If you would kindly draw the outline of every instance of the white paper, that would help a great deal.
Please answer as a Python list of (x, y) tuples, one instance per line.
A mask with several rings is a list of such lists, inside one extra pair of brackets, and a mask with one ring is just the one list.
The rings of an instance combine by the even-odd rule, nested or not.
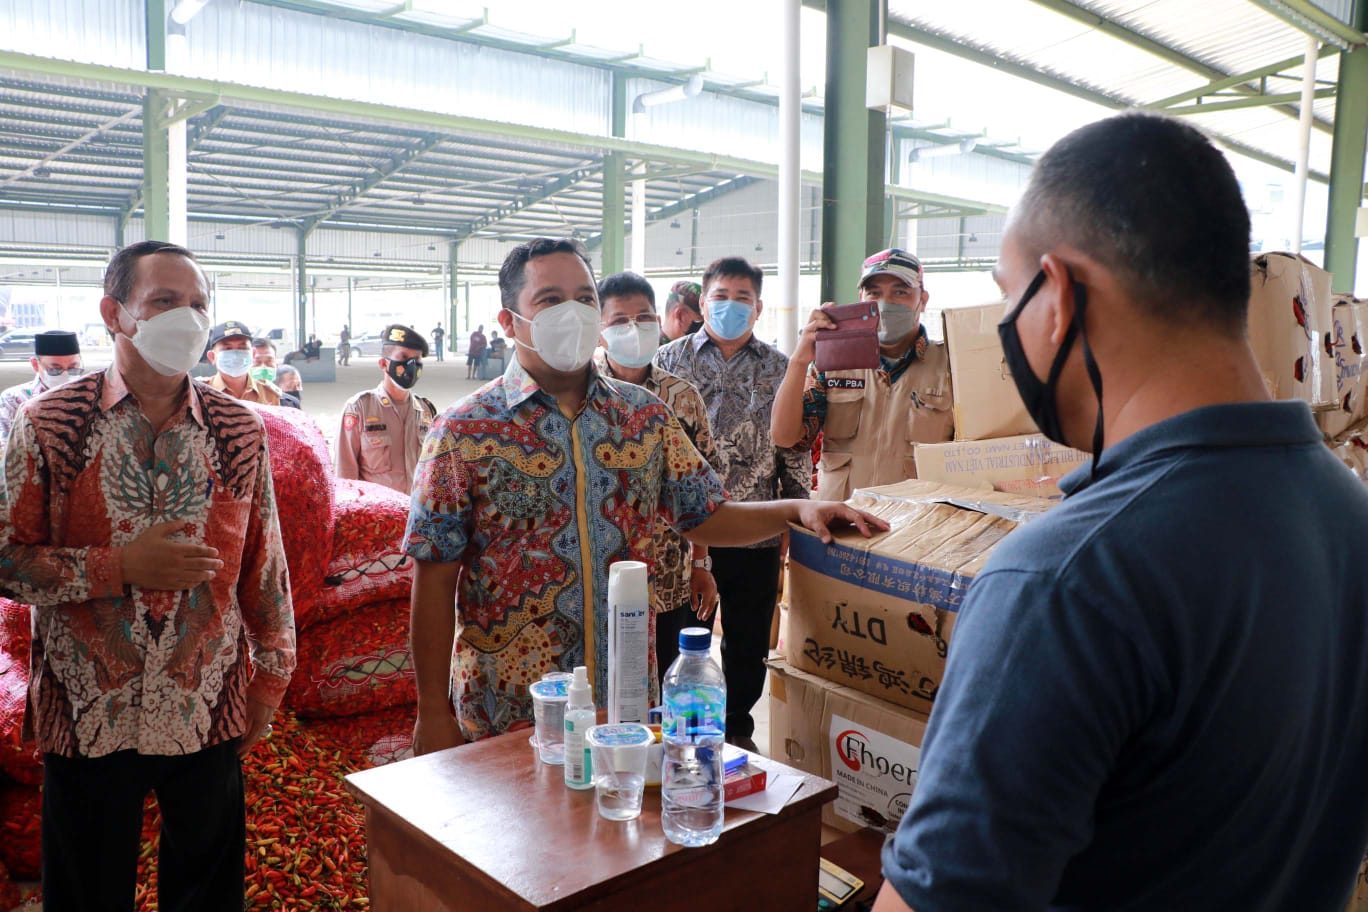
[(783, 809), (802, 784), (802, 777), (790, 774), (769, 774), (766, 789), (727, 802), (726, 807), (735, 809), (775, 814)]

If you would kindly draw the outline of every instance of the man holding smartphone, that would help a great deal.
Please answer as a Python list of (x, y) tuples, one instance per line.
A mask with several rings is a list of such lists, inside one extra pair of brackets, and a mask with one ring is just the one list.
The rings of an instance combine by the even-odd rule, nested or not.
[(880, 367), (819, 373), (813, 366), (818, 331), (837, 325), (822, 309), (813, 311), (791, 356), (771, 413), (771, 434), (776, 446), (811, 446), (820, 431), (824, 433), (816, 499), (845, 500), (858, 488), (896, 482), (915, 477), (914, 444), (944, 442), (953, 438), (953, 416), (949, 362), (944, 343), (930, 341), (920, 319), (930, 295), (923, 288), (923, 270), (915, 255), (893, 247), (870, 256), (864, 263), (858, 292), (862, 301), (878, 301)]

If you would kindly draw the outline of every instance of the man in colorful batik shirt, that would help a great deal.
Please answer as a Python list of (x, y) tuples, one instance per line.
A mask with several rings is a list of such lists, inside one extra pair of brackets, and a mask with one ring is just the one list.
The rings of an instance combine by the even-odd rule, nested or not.
[(419, 695), (414, 751), (422, 754), (507, 730), (532, 719), (529, 687), (547, 672), (587, 665), (600, 706), (607, 692), (607, 582), (609, 565), (618, 560), (652, 560), (657, 514), (695, 543), (736, 546), (778, 535), (793, 520), (829, 539), (828, 525), (853, 523), (867, 534), (887, 524), (844, 505), (803, 500), (735, 504), (725, 498), (719, 477), (698, 453), (664, 403), (640, 387), (607, 378), (590, 364), (602, 324), (593, 273), (582, 243), (542, 238), (513, 248), (500, 270), (501, 324), (517, 353), (503, 376), (449, 409), (432, 425), (416, 474), (405, 546), (416, 560), (411, 635)]
[(187, 377), (208, 340), (208, 284), (189, 250), (163, 242), (147, 240), (116, 252), (106, 272), (101, 314), (115, 341), (114, 364), (39, 396), (20, 412), (7, 449), (0, 495), (0, 594), (35, 606), (29, 718), (44, 759), (42, 839), (44, 907), (51, 910), (133, 908), (144, 797), (154, 791), (162, 814), (159, 887), (162, 908), (239, 912), (244, 904), (245, 817), (241, 759), (268, 728), (296, 663), (293, 613), (262, 424), (250, 406)]
[[(702, 397), (692, 384), (650, 363), (657, 348), (661, 323), (655, 309), (654, 289), (644, 277), (630, 271), (606, 277), (597, 285), (602, 314), (602, 350), (596, 357), (595, 366), (604, 376), (640, 386), (660, 398), (680, 424), (692, 444), (711, 466), (717, 458)], [(710, 621), (716, 609), (717, 587), (711, 572), (712, 560), (705, 545), (692, 545), (658, 515), (655, 527), (655, 562), (651, 569), (651, 602), (653, 611), (656, 673), (655, 680), (663, 685), (663, 676), (678, 654), (678, 634), (684, 627)]]

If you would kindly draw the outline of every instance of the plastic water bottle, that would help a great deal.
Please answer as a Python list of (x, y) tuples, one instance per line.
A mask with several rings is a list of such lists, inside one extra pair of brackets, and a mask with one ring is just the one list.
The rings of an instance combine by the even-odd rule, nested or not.
[(679, 635), (680, 655), (666, 672), (663, 689), (664, 715), (662, 727), (664, 746), (662, 773), (662, 827), (668, 840), (681, 846), (703, 846), (715, 842), (722, 832), (724, 809), (723, 747), (724, 743), (726, 688), (722, 671), (709, 655), (711, 632), (699, 626), (683, 629)]

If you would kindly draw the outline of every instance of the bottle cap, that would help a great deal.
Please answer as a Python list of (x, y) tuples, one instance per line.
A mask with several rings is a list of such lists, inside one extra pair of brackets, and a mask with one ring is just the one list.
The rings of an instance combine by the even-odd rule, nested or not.
[(680, 631), (679, 638), (679, 649), (684, 650), (697, 651), (710, 649), (711, 631), (701, 627), (689, 627)]
[(592, 704), (592, 689), (587, 677), (587, 666), (575, 666), (573, 675), (573, 679), (569, 687), (569, 705), (574, 706)]

